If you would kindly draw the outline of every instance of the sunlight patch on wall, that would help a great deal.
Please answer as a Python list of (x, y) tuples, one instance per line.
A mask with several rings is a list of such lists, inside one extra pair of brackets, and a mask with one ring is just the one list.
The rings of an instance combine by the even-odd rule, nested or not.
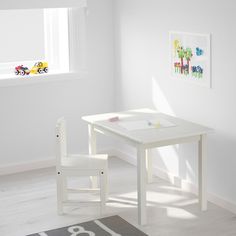
[(162, 163), (167, 171), (177, 176), (179, 175), (179, 156), (177, 150), (179, 149), (175, 148), (179, 145), (174, 145), (176, 146), (167, 146), (158, 148), (158, 155), (160, 156)]
[[(178, 151), (179, 145), (174, 145), (176, 146), (169, 146), (163, 147), (156, 149), (157, 152), (160, 157), (157, 163), (158, 165), (156, 166), (163, 166), (160, 168), (164, 168), (167, 171), (177, 176), (179, 175), (179, 158)], [(154, 105), (157, 110), (163, 113), (165, 113), (172, 116), (176, 116), (176, 115), (168, 101), (168, 100), (165, 94), (159, 84), (156, 77), (155, 79), (154, 75), (152, 78), (152, 100)]]
[(152, 100), (155, 107), (158, 111), (174, 116), (175, 116), (175, 114), (168, 101), (164, 93), (158, 83), (156, 78), (154, 77), (152, 77)]
[(196, 175), (193, 169), (193, 168), (188, 160), (185, 161), (186, 167), (186, 180), (190, 182), (192, 182), (196, 177)]

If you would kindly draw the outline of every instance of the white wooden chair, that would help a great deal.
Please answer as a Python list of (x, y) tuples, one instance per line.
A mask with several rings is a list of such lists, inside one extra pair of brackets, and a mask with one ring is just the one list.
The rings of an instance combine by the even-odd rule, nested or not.
[[(100, 192), (101, 213), (105, 210), (105, 206), (107, 190), (107, 171), (108, 167), (107, 160), (107, 155), (68, 155), (67, 152), (66, 126), (65, 118), (61, 118), (57, 120), (56, 131), (56, 160), (57, 182), (57, 198), (58, 214), (63, 214), (63, 206), (66, 204), (78, 204), (80, 201), (68, 200), (68, 193), (75, 193)], [(81, 189), (67, 189), (67, 182), (69, 176), (95, 176), (100, 177), (100, 188), (94, 189), (85, 188)]]

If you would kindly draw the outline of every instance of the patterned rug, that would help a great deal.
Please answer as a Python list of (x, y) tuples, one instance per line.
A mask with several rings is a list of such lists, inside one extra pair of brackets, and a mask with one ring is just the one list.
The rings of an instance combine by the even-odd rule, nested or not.
[(95, 220), (82, 223), (65, 227), (61, 228), (38, 233), (29, 235), (27, 236), (148, 236), (148, 235), (142, 232), (126, 221), (120, 217), (116, 215), (117, 216), (112, 216)]

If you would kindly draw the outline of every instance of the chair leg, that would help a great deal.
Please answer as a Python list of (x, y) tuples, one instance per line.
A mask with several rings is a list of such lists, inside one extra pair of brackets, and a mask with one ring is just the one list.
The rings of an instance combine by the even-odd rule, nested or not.
[(62, 178), (62, 188), (63, 196), (62, 200), (64, 201), (68, 200), (67, 189), (67, 177), (65, 176), (63, 177)]
[(102, 215), (105, 211), (106, 199), (106, 189), (107, 191), (106, 184), (106, 175), (105, 171), (102, 170), (100, 173), (100, 195), (101, 207), (100, 212)]
[(92, 190), (94, 188), (98, 188), (98, 180), (97, 176), (92, 176), (90, 177), (91, 185)]
[(63, 203), (62, 205), (63, 197), (63, 180), (61, 174), (61, 172), (59, 171), (57, 171), (57, 210), (59, 215), (62, 215), (63, 213)]
[(104, 177), (105, 181), (104, 179), (105, 185), (105, 201), (107, 202), (108, 201), (109, 191), (108, 177), (107, 170), (105, 170), (104, 173)]

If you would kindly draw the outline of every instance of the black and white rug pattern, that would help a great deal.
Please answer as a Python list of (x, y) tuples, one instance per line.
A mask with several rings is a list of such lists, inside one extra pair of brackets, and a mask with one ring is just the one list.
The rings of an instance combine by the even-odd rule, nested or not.
[(146, 236), (148, 235), (142, 232), (132, 225), (120, 217), (116, 215), (117, 216), (112, 216), (95, 220), (82, 223), (65, 227), (61, 228), (38, 233), (29, 235), (27, 236)]

